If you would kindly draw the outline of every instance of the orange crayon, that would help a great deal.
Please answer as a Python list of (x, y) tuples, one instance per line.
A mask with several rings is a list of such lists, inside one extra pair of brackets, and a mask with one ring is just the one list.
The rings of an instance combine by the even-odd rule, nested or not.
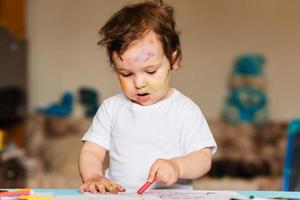
[(25, 195), (30, 195), (31, 193), (31, 189), (27, 188), (23, 188), (25, 189), (17, 189), (11, 190), (1, 191), (0, 193), (0, 197), (13, 197)]

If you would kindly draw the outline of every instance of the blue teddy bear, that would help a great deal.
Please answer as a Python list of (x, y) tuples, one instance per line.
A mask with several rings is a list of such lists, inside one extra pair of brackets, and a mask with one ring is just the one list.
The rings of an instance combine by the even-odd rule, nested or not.
[(230, 89), (228, 96), (226, 100), (226, 105), (223, 114), (225, 121), (232, 123), (238, 123), (242, 122), (251, 123), (258, 125), (267, 123), (268, 121), (269, 115), (267, 107), (268, 100), (267, 96), (265, 92), (265, 79), (263, 74), (263, 70), (265, 62), (264, 56), (258, 55), (254, 55), (244, 55), (239, 57), (236, 61), (233, 69), (231, 74), (229, 83)]

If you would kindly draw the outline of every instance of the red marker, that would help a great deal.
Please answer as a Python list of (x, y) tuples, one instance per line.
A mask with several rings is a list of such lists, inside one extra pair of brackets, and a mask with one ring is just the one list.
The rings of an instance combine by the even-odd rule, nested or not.
[(148, 181), (136, 192), (139, 194), (143, 194), (151, 185), (155, 180), (154, 178), (151, 182), (149, 181)]
[(18, 189), (8, 190), (4, 191), (6, 190), (1, 190), (0, 195), (0, 200), (3, 197), (16, 197), (24, 195), (30, 195), (31, 193), (31, 189), (27, 188), (23, 188), (25, 189)]

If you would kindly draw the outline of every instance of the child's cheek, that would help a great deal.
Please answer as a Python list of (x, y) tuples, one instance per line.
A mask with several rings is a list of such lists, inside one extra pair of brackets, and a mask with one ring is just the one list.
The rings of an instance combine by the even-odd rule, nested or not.
[(166, 80), (162, 80), (164, 81), (159, 80), (161, 81), (156, 81), (149, 84), (149, 87), (152, 92), (160, 91), (165, 89), (170, 85), (167, 83), (170, 83)]
[(153, 92), (159, 91), (164, 88), (165, 84), (163, 82), (157, 83), (158, 82), (154, 83), (153, 83), (149, 85), (150, 91)]
[(129, 86), (128, 81), (124, 80), (124, 78), (119, 75), (118, 76), (118, 80), (119, 78), (120, 85), (124, 93), (127, 93), (129, 89), (128, 86), (128, 84)]
[(169, 82), (170, 80), (169, 75), (169, 71), (163, 76), (157, 77), (155, 81), (154, 79), (149, 85), (150, 90), (155, 92), (156, 91), (164, 90), (165, 89), (169, 87)]

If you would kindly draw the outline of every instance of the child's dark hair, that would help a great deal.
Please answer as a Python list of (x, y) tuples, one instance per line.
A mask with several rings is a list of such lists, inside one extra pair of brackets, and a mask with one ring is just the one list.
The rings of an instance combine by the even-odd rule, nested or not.
[(100, 30), (99, 33), (101, 38), (98, 44), (105, 46), (112, 66), (114, 63), (112, 57), (113, 52), (116, 52), (120, 57), (127, 49), (132, 42), (142, 37), (148, 31), (153, 31), (159, 38), (162, 44), (164, 52), (170, 63), (171, 68), (177, 61), (179, 62), (182, 56), (179, 35), (176, 29), (176, 25), (174, 17), (174, 11), (172, 7), (164, 3), (160, 0), (155, 0), (126, 6), (114, 14)]

